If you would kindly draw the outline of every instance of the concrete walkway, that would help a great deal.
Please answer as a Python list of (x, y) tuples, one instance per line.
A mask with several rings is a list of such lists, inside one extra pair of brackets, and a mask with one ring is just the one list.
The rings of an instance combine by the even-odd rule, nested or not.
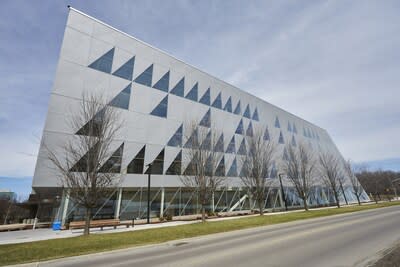
[[(0, 245), (8, 244), (23, 243), (44, 240), (54, 239), (59, 238), (65, 238), (79, 236), (83, 234), (83, 229), (70, 230), (54, 231), (51, 229), (37, 229), (35, 230), (27, 230), (4, 232), (0, 232)], [(147, 224), (135, 225), (134, 227), (126, 228), (125, 226), (121, 226), (117, 229), (113, 229), (113, 227), (104, 227), (104, 230), (102, 231), (98, 228), (91, 228), (91, 234), (101, 234), (123, 232), (157, 228), (175, 226), (188, 224), (199, 223), (199, 220), (195, 220), (191, 221), (173, 221), (161, 223), (151, 224)], [(258, 216), (257, 214), (252, 215), (248, 215), (216, 218), (212, 219), (208, 219), (207, 221), (216, 221), (238, 219), (247, 217)], [(271, 216), (288, 213), (299, 212), (305, 211), (301, 209), (297, 210), (293, 210), (289, 211), (277, 212), (266, 213), (265, 216)], [(337, 208), (336, 207), (326, 207), (310, 209), (311, 210), (317, 210)], [(369, 203), (365, 203), (362, 205), (371, 204)]]

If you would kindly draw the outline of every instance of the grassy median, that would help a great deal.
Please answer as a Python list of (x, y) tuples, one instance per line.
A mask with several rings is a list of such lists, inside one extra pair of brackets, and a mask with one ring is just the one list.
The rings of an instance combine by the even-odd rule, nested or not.
[(173, 240), (236, 230), (248, 228), (275, 224), (305, 219), (314, 218), (359, 211), (385, 207), (396, 205), (400, 205), (400, 201), (375, 204), (329, 209), (290, 213), (271, 216), (259, 216), (214, 222), (200, 223), (170, 227), (117, 233), (101, 234), (94, 234), (87, 237), (82, 236), (69, 238), (57, 239), (10, 245), (0, 245), (0, 266), (4, 265), (33, 262), (78, 255), (93, 253), (142, 245), (160, 243)]

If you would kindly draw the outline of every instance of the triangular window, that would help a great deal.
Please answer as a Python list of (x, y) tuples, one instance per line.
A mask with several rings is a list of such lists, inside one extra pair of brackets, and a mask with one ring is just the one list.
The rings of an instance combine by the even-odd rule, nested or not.
[(185, 175), (192, 175), (192, 176), (196, 175), (196, 165), (197, 167), (196, 163), (198, 156), (196, 155), (194, 155), (192, 159), (188, 165), (187, 166), (184, 172), (182, 173)]
[(244, 117), (249, 118), (250, 118), (251, 114), (250, 116), (250, 108), (248, 104), (243, 115)]
[(214, 151), (217, 152), (224, 152), (224, 140), (223, 135), (222, 133), (216, 144), (214, 148)]
[(243, 136), (244, 132), (243, 120), (241, 119), (237, 128), (235, 132), (237, 134), (242, 134)]
[(134, 158), (129, 164), (127, 168), (127, 173), (142, 174), (144, 169), (145, 150), (145, 146), (143, 146), (141, 150), (138, 152)]
[(293, 134), (291, 142), (292, 146), (296, 146), (297, 144), (296, 140), (294, 135)]
[(264, 134), (263, 139), (266, 141), (270, 140), (270, 135), (269, 134), (268, 127), (266, 127)]
[(280, 128), (280, 123), (278, 117), (276, 117), (275, 123), (275, 127), (278, 128)]
[(199, 124), (201, 126), (207, 127), (210, 128), (211, 126), (211, 110), (209, 109), (205, 115), (204, 115)]
[(212, 105), (213, 107), (217, 108), (222, 109), (222, 105), (221, 94), (220, 92), (214, 101)]
[(279, 139), (279, 141), (277, 141), (281, 144), (284, 144), (284, 139), (282, 133), (283, 132), (280, 132)]
[(221, 177), (225, 176), (225, 163), (224, 156), (223, 156), (217, 167), (215, 172), (215, 176)]
[(297, 129), (295, 124), (293, 122), (293, 131), (296, 135), (297, 133)]
[(288, 161), (289, 160), (288, 153), (286, 149), (287, 148), (284, 148), (283, 155), (283, 160)]
[(170, 71), (169, 71), (163, 75), (160, 79), (153, 87), (154, 88), (163, 91), (168, 92), (169, 88), (169, 85)]
[(132, 81), (133, 71), (135, 59), (135, 57), (133, 57), (130, 59), (118, 69), (113, 73), (113, 75)]
[(290, 122), (288, 122), (288, 125), (287, 130), (290, 132), (292, 132), (292, 128)]
[(186, 148), (198, 148), (198, 142), (199, 144), (198, 137), (198, 131), (196, 128), (192, 133), (188, 140), (186, 142), (184, 146)]
[(245, 139), (243, 139), (238, 150), (238, 154), (241, 155), (246, 155), (247, 151), (245, 141)]
[[(97, 154), (99, 149), (99, 143), (97, 143), (92, 147), (91, 147), (87, 153), (80, 159), (78, 161), (70, 170), (72, 172), (90, 172), (97, 171), (98, 166), (95, 160)], [(90, 164), (89, 166), (87, 165)]]
[(131, 92), (131, 84), (130, 84), (115, 97), (110, 101), (109, 105), (112, 106), (124, 109), (129, 109), (130, 96)]
[(224, 110), (230, 112), (232, 112), (232, 104), (231, 97), (229, 97), (224, 107)]
[(121, 144), (121, 145), (102, 166), (99, 171), (99, 173), (120, 173), (121, 171), (122, 154), (123, 154), (124, 143)]
[(240, 115), (241, 113), (241, 104), (240, 100), (239, 100), (236, 107), (234, 111), (234, 114)]
[(211, 150), (211, 131), (209, 131), (203, 141), (200, 147), (200, 149), (205, 150)]
[(184, 97), (184, 78), (185, 80), (184, 76), (175, 86), (170, 92), (172, 94), (182, 97)]
[(256, 108), (253, 114), (252, 119), (256, 121), (259, 121), (259, 117), (257, 108)]
[(153, 68), (153, 64), (151, 64), (147, 69), (138, 76), (135, 80), (135, 82), (146, 86), (151, 87), (152, 82)]
[(180, 151), (171, 164), (168, 168), (166, 172), (166, 175), (181, 175), (181, 171), (182, 155), (182, 151)]
[(107, 52), (103, 55), (88, 66), (88, 67), (107, 73), (111, 73), (112, 67), (113, 58), (114, 54), (114, 48), (113, 48)]
[(270, 178), (277, 178), (277, 171), (274, 163), (271, 169), (270, 176)]
[(248, 136), (253, 137), (253, 130), (252, 123), (251, 120), (247, 129), (246, 134)]
[(168, 103), (168, 94), (153, 110), (150, 114), (152, 115), (166, 118), (167, 117)]
[(192, 100), (197, 102), (198, 98), (198, 83), (196, 83), (189, 92), (186, 96), (185, 98)]
[(229, 170), (227, 174), (228, 177), (235, 177), (239, 176), (237, 174), (237, 161), (235, 157), (234, 159)]
[(105, 129), (101, 128), (104, 127), (103, 119), (104, 113), (104, 109), (102, 109), (89, 121), (80, 129), (76, 132), (77, 135), (94, 136), (99, 136), (100, 132), (101, 132)]
[(151, 174), (163, 174), (164, 156), (165, 149), (162, 149), (158, 156), (157, 156), (151, 164), (153, 165), (149, 166), (145, 173), (148, 174), (150, 171), (151, 168)]
[(208, 88), (201, 98), (199, 102), (206, 105), (210, 105), (210, 88)]
[(235, 144), (235, 136), (233, 136), (227, 147), (226, 152), (227, 153), (236, 153)]
[(182, 145), (183, 127), (183, 125), (181, 125), (170, 139), (167, 144), (169, 146), (177, 147), (181, 147)]

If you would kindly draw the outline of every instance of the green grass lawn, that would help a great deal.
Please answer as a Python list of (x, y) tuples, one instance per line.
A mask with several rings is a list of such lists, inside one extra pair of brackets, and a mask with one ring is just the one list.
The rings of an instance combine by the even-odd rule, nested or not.
[(58, 258), (92, 253), (136, 246), (159, 243), (173, 240), (236, 230), (254, 227), (281, 223), (299, 220), (353, 212), (396, 205), (400, 205), (400, 202), (389, 202), (359, 206), (309, 211), (310, 212), (299, 212), (270, 216), (257, 216), (232, 220), (201, 223), (153, 229), (126, 232), (103, 234), (95, 234), (86, 237), (82, 236), (69, 238), (57, 239), (10, 245), (0, 245), (0, 265), (4, 265), (40, 261)]

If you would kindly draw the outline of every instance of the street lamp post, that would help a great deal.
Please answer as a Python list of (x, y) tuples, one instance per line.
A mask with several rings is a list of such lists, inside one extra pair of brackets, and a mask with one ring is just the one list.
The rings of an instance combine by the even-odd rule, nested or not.
[(286, 198), (283, 187), (281, 175), (280, 173), (278, 174), (279, 178), (280, 184), (282, 195), (282, 197), (284, 201), (285, 206), (285, 210), (288, 211), (287, 203)]
[(148, 179), (147, 196), (147, 224), (150, 224), (150, 193), (151, 177), (152, 167), (153, 163), (150, 163), (146, 166), (148, 166)]

